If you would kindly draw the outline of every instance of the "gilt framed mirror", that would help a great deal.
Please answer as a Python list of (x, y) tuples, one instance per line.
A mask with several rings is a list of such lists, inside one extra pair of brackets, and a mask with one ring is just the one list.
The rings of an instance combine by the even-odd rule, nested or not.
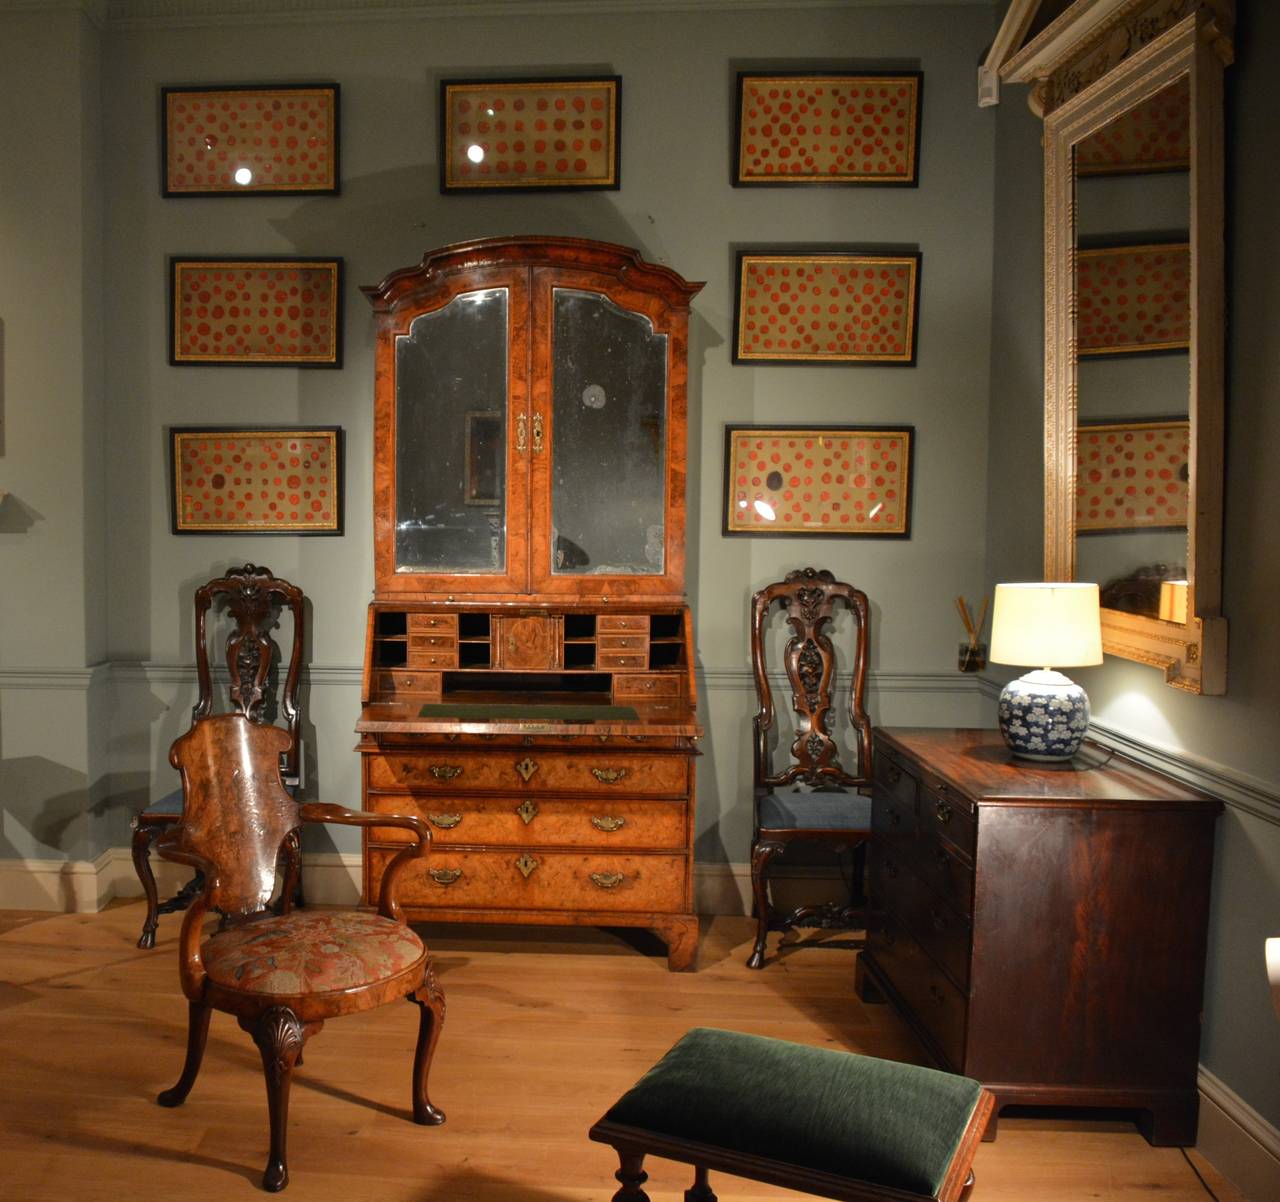
[(1104, 652), (1159, 668), (1169, 684), (1190, 693), (1221, 694), (1226, 688), (1226, 624), (1221, 612), (1224, 384), (1223, 68), (1231, 59), (1232, 3), (1189, 0), (1077, 0), (1005, 65), (1004, 78), (1033, 84), (1032, 104), (1044, 117), (1045, 289), (1045, 579), (1097, 581), (1101, 589)]

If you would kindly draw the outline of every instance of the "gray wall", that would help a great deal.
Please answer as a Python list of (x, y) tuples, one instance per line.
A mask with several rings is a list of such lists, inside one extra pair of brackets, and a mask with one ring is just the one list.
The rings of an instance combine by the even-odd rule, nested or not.
[[(975, 721), (981, 711), (976, 693), (952, 688), (957, 633), (949, 598), (980, 589), (985, 501), (993, 119), (972, 103), (973, 65), (991, 34), (992, 8), (974, 4), (928, 8), (716, 12), (500, 19), (427, 19), (135, 30), (108, 35), (106, 63), (107, 342), (109, 553), (112, 564), (109, 607), (110, 659), (157, 666), (190, 662), (190, 593), (217, 568), (254, 558), (300, 585), (313, 601), (309, 663), (313, 664), (309, 702), (312, 792), (337, 801), (359, 797), (354, 735), (365, 608), (372, 590), (371, 511), (373, 320), (358, 287), (419, 259), (425, 250), (465, 238), (521, 232), (591, 236), (629, 245), (707, 285), (694, 303), (690, 360), (689, 577), (708, 731), (700, 773), (700, 857), (745, 861), (750, 833), (745, 732), (751, 704), (744, 611), (752, 589), (812, 560), (863, 586), (875, 601), (874, 667), (887, 676), (872, 704), (892, 721)], [(836, 53), (867, 65), (919, 66), (925, 74), (920, 188), (737, 190), (729, 187), (735, 69), (777, 61), (802, 69)], [(733, 367), (731, 362), (733, 246), (782, 243), (919, 245), (923, 258), (918, 367)], [(918, 428), (913, 538), (906, 542), (724, 539), (719, 532), (724, 422), (904, 422)], [(436, 179), (436, 87), (441, 76), (611, 70), (623, 76), (622, 189), (616, 193), (441, 197)], [(335, 199), (161, 199), (155, 112), (162, 83), (283, 78), (337, 79), (342, 85), (342, 195)], [(347, 536), (341, 539), (179, 538), (169, 534), (164, 426), (200, 422), (331, 422), (347, 429)], [(347, 263), (345, 365), (341, 372), (168, 367), (165, 349), (165, 261), (168, 254), (341, 254)], [(186, 724), (184, 684), (152, 669), (138, 672), (117, 712), (118, 794), (133, 797), (171, 788), (163, 753)], [(352, 832), (338, 831), (337, 847), (354, 850)]]
[[(1270, 599), (1280, 590), (1280, 551), (1273, 525), (1280, 508), (1280, 478), (1273, 460), (1280, 438), (1280, 342), (1273, 319), (1280, 299), (1280, 268), (1264, 248), (1273, 243), (1280, 115), (1269, 76), (1280, 53), (1280, 7), (1256, 0), (1241, 3), (1236, 65), (1228, 71), (1228, 412), (1224, 610), (1230, 625), (1228, 692), (1223, 698), (1194, 697), (1165, 686), (1156, 670), (1119, 660), (1072, 673), (1088, 691), (1097, 725), (1217, 781), (1229, 803), (1217, 829), (1202, 1063), (1269, 1120), (1280, 1126), (1280, 1080), (1275, 1072), (1277, 1041), (1263, 963), (1263, 940), (1280, 929), (1280, 738), (1280, 631)], [(1017, 88), (1007, 90), (999, 110), (996, 157), (996, 270), (994, 282), (987, 550), (988, 581), (1040, 578), (1042, 567), (1042, 228), (1040, 127)]]

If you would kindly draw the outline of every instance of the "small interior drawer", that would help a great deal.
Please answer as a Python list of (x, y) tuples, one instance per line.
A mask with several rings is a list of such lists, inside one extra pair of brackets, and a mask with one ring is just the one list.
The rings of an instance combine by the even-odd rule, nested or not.
[(622, 615), (598, 615), (596, 624), (598, 633), (617, 632), (637, 632), (647, 634), (649, 629), (649, 618), (647, 614), (640, 614)]
[(429, 632), (448, 633), (456, 636), (458, 627), (458, 615), (454, 613), (409, 613), (408, 618), (408, 629), (412, 632)]

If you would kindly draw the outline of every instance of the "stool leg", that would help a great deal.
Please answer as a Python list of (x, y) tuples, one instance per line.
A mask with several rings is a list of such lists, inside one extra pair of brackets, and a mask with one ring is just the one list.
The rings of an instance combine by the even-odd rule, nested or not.
[(620, 1168), (615, 1174), (615, 1178), (621, 1183), (621, 1187), (613, 1196), (611, 1202), (651, 1202), (641, 1187), (649, 1178), (642, 1168), (645, 1153), (630, 1153), (619, 1150)]
[(693, 1186), (685, 1192), (684, 1202), (717, 1202), (716, 1196), (709, 1185), (708, 1170), (701, 1166), (695, 1166), (695, 1180)]

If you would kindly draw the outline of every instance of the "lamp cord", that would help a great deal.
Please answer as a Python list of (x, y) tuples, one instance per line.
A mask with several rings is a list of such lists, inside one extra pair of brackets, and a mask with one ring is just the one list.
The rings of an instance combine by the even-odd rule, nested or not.
[(1217, 1202), (1221, 1202), (1217, 1195), (1208, 1184), (1204, 1177), (1191, 1159), (1185, 1147), (1181, 1147), (1180, 1150), (1186, 1162), (1191, 1169), (1210, 1198)]

